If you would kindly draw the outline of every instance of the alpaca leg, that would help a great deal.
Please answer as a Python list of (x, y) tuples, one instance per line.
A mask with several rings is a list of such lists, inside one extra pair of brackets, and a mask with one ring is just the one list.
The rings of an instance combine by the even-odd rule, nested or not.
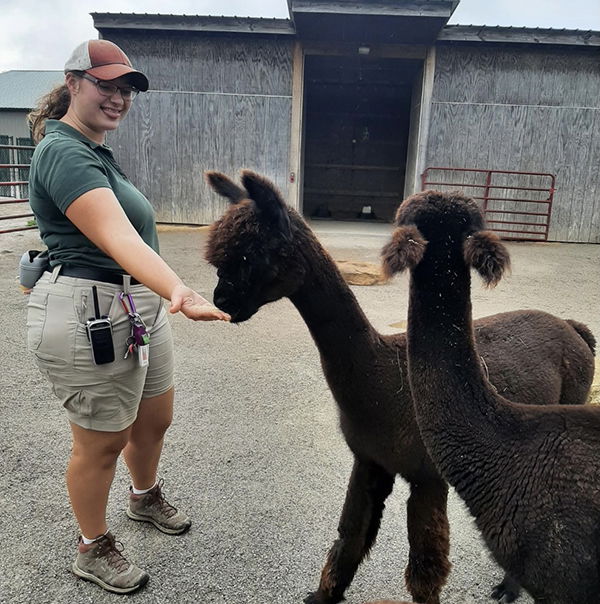
[(441, 478), (436, 477), (426, 481), (410, 482), (411, 494), (407, 503), (408, 536), (410, 546), (409, 563), (406, 569), (405, 576), (407, 587), (415, 601), (425, 604), (439, 604), (440, 593), (450, 571), (449, 552), (449, 528), (446, 510), (448, 487)]
[(351, 582), (359, 565), (374, 543), (379, 528), (385, 500), (393, 489), (394, 477), (375, 464), (355, 459), (353, 470), (350, 479), (343, 509), (338, 528), (339, 538), (335, 541), (328, 554), (326, 563), (322, 571), (318, 590), (308, 595), (303, 601), (307, 604), (334, 604), (344, 599), (344, 592)]
[(503, 604), (508, 604), (514, 602), (520, 596), (521, 590), (520, 584), (509, 575), (506, 573), (503, 580), (499, 585), (495, 586), (492, 592), (491, 597)]

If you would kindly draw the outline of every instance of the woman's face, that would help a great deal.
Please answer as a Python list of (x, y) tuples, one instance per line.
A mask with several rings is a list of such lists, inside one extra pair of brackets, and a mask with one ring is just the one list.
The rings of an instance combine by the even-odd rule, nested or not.
[[(94, 134), (92, 138), (103, 137), (107, 131), (115, 130), (130, 108), (131, 99), (124, 99), (120, 90), (111, 96), (104, 96), (99, 90), (95, 83), (86, 79), (68, 74), (67, 79), (67, 84), (71, 93), (71, 101), (70, 108), (79, 125)], [(132, 87), (125, 76), (110, 81), (110, 83), (123, 88)]]

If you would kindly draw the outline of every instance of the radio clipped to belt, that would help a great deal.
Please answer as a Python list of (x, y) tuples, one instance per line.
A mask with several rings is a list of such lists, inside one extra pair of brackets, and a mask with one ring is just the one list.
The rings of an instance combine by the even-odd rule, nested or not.
[(128, 292), (121, 292), (119, 296), (122, 305), (129, 318), (131, 332), (126, 342), (127, 347), (123, 358), (127, 359), (129, 355), (137, 354), (139, 367), (143, 367), (148, 365), (149, 357), (149, 346), (150, 336), (144, 323), (140, 315), (138, 314), (131, 294)]

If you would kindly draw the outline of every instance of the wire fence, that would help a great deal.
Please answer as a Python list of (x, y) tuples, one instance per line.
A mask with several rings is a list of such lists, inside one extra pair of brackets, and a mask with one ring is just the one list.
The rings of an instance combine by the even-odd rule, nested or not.
[(34, 148), (29, 138), (17, 138), (15, 142), (12, 136), (0, 135), (0, 234), (33, 229), (37, 228), (34, 218), (29, 205), (29, 191), (28, 184), (30, 164)]
[(422, 190), (433, 188), (446, 191), (451, 190), (463, 190), (466, 194), (479, 202), (485, 215), (488, 229), (497, 232), (504, 239), (534, 241), (547, 241), (549, 232), (553, 200), (555, 189), (555, 178), (554, 174), (470, 168), (436, 167), (429, 167), (422, 173)]

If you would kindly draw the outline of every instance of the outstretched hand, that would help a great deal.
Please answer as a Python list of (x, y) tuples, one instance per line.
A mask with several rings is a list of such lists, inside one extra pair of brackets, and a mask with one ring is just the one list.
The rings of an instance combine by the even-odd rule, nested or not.
[(188, 318), (195, 321), (213, 321), (217, 320), (230, 321), (230, 315), (220, 310), (196, 292), (183, 284), (175, 287), (171, 296), (171, 304), (169, 312), (173, 314), (181, 312)]

